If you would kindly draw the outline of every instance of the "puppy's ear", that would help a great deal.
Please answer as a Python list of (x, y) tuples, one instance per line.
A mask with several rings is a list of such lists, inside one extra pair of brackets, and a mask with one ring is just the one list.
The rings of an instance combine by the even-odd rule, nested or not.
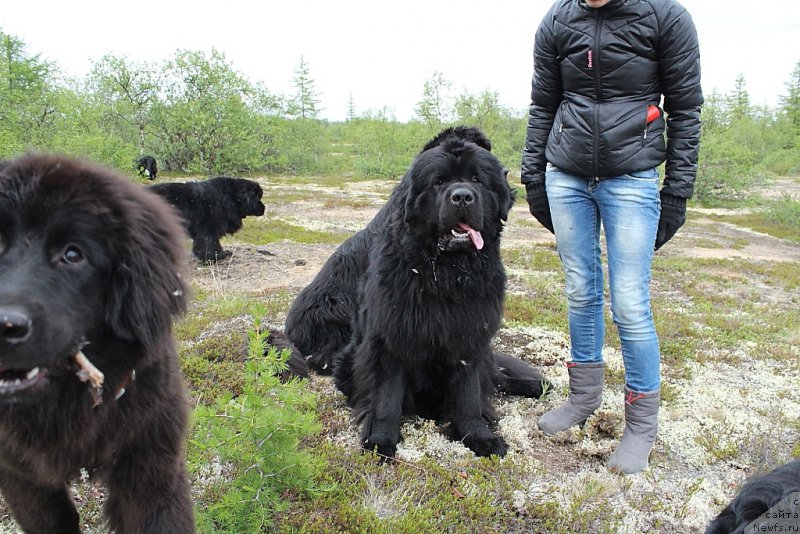
[(115, 253), (116, 263), (112, 273), (106, 312), (106, 321), (118, 337), (133, 342), (140, 342), (147, 348), (152, 347), (171, 332), (172, 318), (185, 312), (188, 290), (178, 271), (185, 262), (185, 231), (177, 216), (161, 197), (143, 189), (135, 189), (125, 192), (126, 198), (118, 199), (121, 226)]
[(500, 193), (500, 217), (502, 221), (507, 221), (509, 213), (515, 201), (517, 190), (511, 188), (508, 182), (507, 177), (509, 171), (507, 168), (503, 168), (502, 177), (503, 175)]

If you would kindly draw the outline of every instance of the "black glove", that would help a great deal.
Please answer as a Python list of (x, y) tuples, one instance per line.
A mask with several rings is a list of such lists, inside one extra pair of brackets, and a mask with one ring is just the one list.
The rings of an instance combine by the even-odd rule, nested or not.
[(526, 183), (526, 199), (529, 206), (530, 213), (536, 218), (538, 222), (552, 233), (554, 233), (549, 204), (544, 183)]
[(668, 241), (672, 238), (677, 231), (686, 221), (686, 209), (687, 199), (668, 194), (663, 192), (660, 193), (661, 203), (661, 212), (658, 227), (655, 245), (655, 250), (659, 249)]

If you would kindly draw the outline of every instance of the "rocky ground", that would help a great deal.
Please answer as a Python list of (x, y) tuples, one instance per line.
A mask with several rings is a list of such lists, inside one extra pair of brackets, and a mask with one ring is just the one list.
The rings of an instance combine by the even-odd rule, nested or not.
[[(591, 419), (587, 428), (548, 438), (535, 427), (536, 417), (563, 401), (568, 379), (562, 363), (568, 355), (568, 340), (564, 333), (534, 326), (503, 328), (496, 339), (497, 348), (525, 359), (544, 369), (555, 385), (555, 392), (542, 402), (510, 397), (498, 399), (501, 432), (510, 443), (509, 458), (532, 465), (532, 477), (519, 481), (515, 504), (520, 510), (543, 498), (556, 500), (566, 508), (578, 501), (612, 519), (617, 531), (699, 532), (725, 504), (737, 486), (757, 469), (787, 459), (793, 443), (798, 441), (798, 428), (786, 422), (800, 420), (800, 398), (797, 387), (800, 374), (796, 365), (787, 370), (784, 362), (761, 359), (746, 343), (724, 357), (702, 356), (703, 363), (691, 363), (685, 378), (671, 380), (672, 398), (662, 408), (658, 441), (647, 473), (624, 478), (607, 470), (603, 464), (619, 439), (622, 428), (622, 398), (618, 391), (607, 394), (597, 417)], [(301, 245), (284, 241), (264, 246), (237, 245), (230, 261), (216, 267), (197, 267), (194, 282), (216, 291), (257, 294), (283, 288), (294, 294), (310, 281), (337, 245)], [(800, 245), (711, 218), (726, 211), (691, 209), (687, 225), (659, 254), (690, 259), (739, 259), (756, 262), (800, 262)], [(316, 229), (351, 232), (369, 221), (390, 190), (385, 182), (361, 182), (331, 193), (344, 199), (362, 198), (356, 207), (310, 201), (268, 205), (270, 215), (290, 223)], [(468, 449), (443, 437), (432, 422), (416, 420), (406, 422), (398, 457), (411, 462), (426, 455), (455, 466), (473, 456)], [(516, 204), (505, 231), (503, 246), (507, 249), (555, 243), (551, 234), (533, 222), (523, 201)], [(357, 448), (357, 431), (350, 423), (341, 397), (327, 439)], [(722, 450), (730, 442), (745, 442), (746, 455), (722, 460), (714, 457), (715, 446)], [(328, 377), (314, 377), (311, 385), (324, 395), (339, 396)], [(511, 265), (509, 285), (512, 292), (526, 271), (536, 266)], [(765, 286), (758, 291), (776, 294), (764, 298), (799, 301), (800, 293), (787, 294)], [(622, 370), (620, 351), (608, 348), (605, 354), (610, 367)], [(268, 197), (280, 198), (286, 186), (264, 185)], [(654, 300), (672, 290), (654, 281)], [(273, 318), (280, 325), (282, 317)]]
[[(497, 399), (501, 431), (511, 446), (507, 459), (527, 466), (525, 477), (516, 481), (513, 505), (523, 517), (533, 503), (548, 502), (598, 518), (599, 525), (613, 524), (617, 532), (696, 532), (701, 530), (730, 498), (739, 484), (756, 470), (787, 459), (800, 434), (799, 366), (762, 357), (746, 342), (723, 355), (702, 354), (678, 377), (670, 378), (671, 397), (662, 404), (659, 437), (647, 473), (624, 477), (607, 471), (605, 461), (620, 438), (622, 427), (622, 398), (619, 387), (608, 392), (598, 413), (586, 427), (548, 438), (536, 428), (535, 418), (563, 401), (568, 377), (562, 362), (569, 356), (566, 333), (534, 325), (504, 327), (497, 336), (496, 348), (518, 356), (542, 368), (555, 385), (554, 392), (543, 401), (506, 397)], [(235, 253), (228, 260), (215, 266), (190, 265), (191, 283), (199, 290), (218, 295), (264, 295), (283, 290), (293, 296), (312, 279), (337, 244), (299, 244), (289, 240), (260, 245), (240, 243), (233, 236), (224, 245)], [(318, 185), (294, 186), (262, 178), (264, 188), (268, 219), (319, 231), (353, 233), (371, 219), (392, 188), (387, 182), (357, 182), (327, 189)], [(775, 264), (800, 262), (800, 245), (713, 219), (711, 210), (691, 209), (688, 222), (672, 242), (658, 253), (667, 257), (734, 259)], [(462, 444), (449, 442), (432, 422), (411, 419), (405, 423), (398, 458), (411, 462), (426, 456), (456, 469), (475, 458)], [(350, 422), (344, 401), (327, 377), (314, 376), (308, 383), (323, 396), (335, 398), (333, 413), (325, 414), (325, 439), (357, 448), (357, 430)], [(523, 249), (534, 244), (554, 246), (553, 236), (532, 221), (523, 199), (514, 207), (504, 234), (504, 249)], [(755, 288), (774, 302), (800, 302), (800, 292), (796, 285), (790, 293), (767, 286)], [(515, 292), (537, 266), (516, 264), (509, 266), (509, 289)], [(573, 524), (565, 511), (565, 531), (584, 531), (588, 522), (576, 515)], [(621, 355), (616, 348), (606, 348), (608, 366), (621, 372)], [(654, 280), (653, 301), (665, 297), (673, 290)], [(288, 203), (280, 200), (301, 188), (309, 196)], [(735, 442), (740, 453), (734, 456), (713, 453)], [(6, 514), (0, 532), (15, 532)], [(285, 317), (279, 313), (269, 321), (280, 327)]]

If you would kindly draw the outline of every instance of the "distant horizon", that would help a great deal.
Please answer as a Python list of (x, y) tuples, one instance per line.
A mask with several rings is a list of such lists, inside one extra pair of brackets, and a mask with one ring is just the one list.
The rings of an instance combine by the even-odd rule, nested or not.
[[(241, 0), (230, 0), (223, 11), (208, 2), (198, 2), (189, 9), (170, 3), (141, 0), (137, 5), (138, 17), (121, 17), (97, 0), (79, 0), (65, 5), (31, 0), (7, 4), (0, 14), (0, 30), (23, 40), (29, 53), (57, 64), (65, 77), (84, 79), (95, 62), (108, 53), (138, 63), (162, 62), (172, 57), (178, 49), (209, 53), (213, 47), (223, 54), (233, 69), (253, 83), (261, 83), (273, 94), (290, 97), (294, 95), (291, 83), (301, 56), (306, 60), (320, 100), (320, 118), (336, 122), (346, 120), (351, 96), (357, 115), (384, 109), (401, 123), (414, 119), (415, 104), (422, 98), (424, 85), (437, 71), (452, 83), (452, 97), (466, 92), (475, 95), (487, 90), (497, 93), (500, 105), (524, 115), (529, 107), (534, 34), (551, 1), (526, 2), (510, 0), (490, 9), (475, 0), (461, 2), (458, 9), (437, 3), (409, 0), (402, 9), (379, 6), (365, 0), (350, 0), (336, 5), (318, 0), (258, 6)], [(704, 92), (725, 95), (734, 89), (737, 77), (743, 74), (752, 104), (777, 107), (796, 66), (800, 63), (800, 3), (793, 0), (772, 0), (769, 10), (755, 9), (750, 4), (720, 0), (682, 0), (698, 27)]]

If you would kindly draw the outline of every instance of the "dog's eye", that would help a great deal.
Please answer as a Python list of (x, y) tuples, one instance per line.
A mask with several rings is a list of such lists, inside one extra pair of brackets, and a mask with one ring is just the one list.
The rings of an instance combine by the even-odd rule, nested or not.
[(472, 182), (480, 184), (481, 183), (480, 179), (476, 176), (473, 176), (472, 178)]
[(436, 181), (435, 185), (438, 186), (442, 186), (444, 184), (444, 180), (441, 178), (440, 178)]
[(69, 245), (64, 251), (61, 258), (61, 262), (68, 265), (73, 264), (77, 264), (81, 262), (85, 259), (82, 250), (78, 247), (74, 245)]

